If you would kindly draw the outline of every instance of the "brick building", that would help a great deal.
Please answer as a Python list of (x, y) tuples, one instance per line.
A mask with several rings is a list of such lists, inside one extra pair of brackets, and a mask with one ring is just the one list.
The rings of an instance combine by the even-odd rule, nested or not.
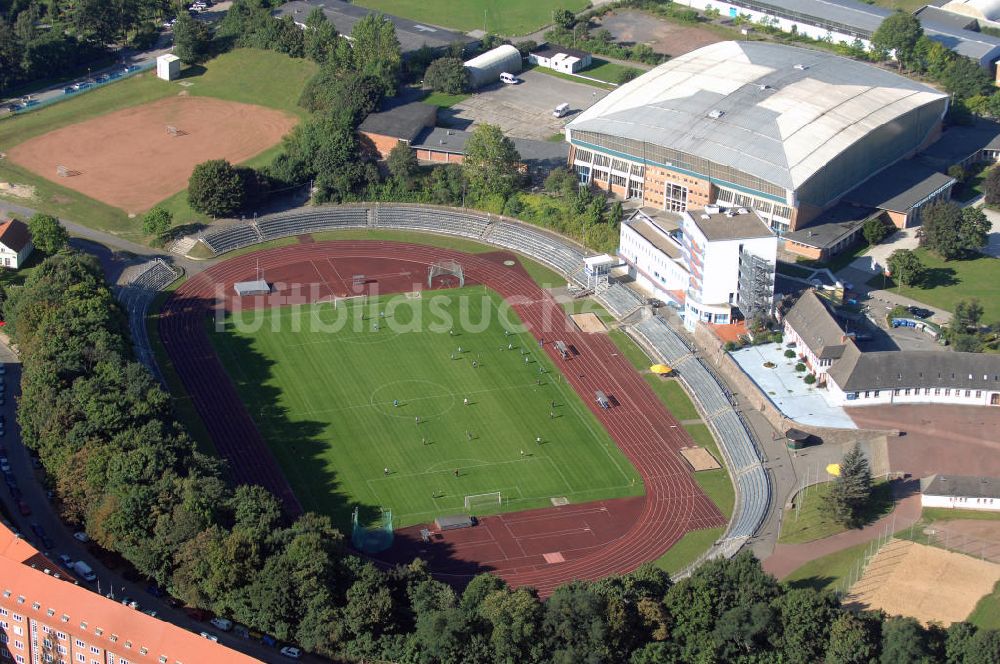
[(61, 663), (71, 664), (246, 664), (259, 661), (172, 624), (147, 615), (76, 584), (52, 562), (5, 526), (0, 525), (0, 663), (33, 664)]

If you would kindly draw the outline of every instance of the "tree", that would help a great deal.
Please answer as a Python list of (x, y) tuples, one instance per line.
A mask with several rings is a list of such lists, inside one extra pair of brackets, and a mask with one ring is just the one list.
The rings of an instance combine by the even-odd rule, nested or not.
[(983, 188), (986, 205), (995, 205), (1000, 204), (1000, 168), (990, 168), (983, 184)]
[(335, 25), (327, 17), (322, 7), (313, 8), (306, 17), (304, 35), (304, 50), (305, 56), (321, 64), (327, 62), (331, 55), (335, 51), (339, 37)]
[(985, 311), (977, 298), (971, 298), (966, 300), (960, 300), (954, 304), (953, 324), (956, 329), (964, 331), (974, 330), (978, 330), (979, 324)]
[(158, 238), (162, 237), (171, 227), (172, 219), (172, 213), (161, 207), (157, 206), (148, 211), (143, 217), (142, 224), (143, 232), (148, 235), (152, 235)]
[(28, 221), (28, 227), (31, 234), (33, 246), (43, 253), (54, 254), (62, 250), (67, 246), (69, 235), (57, 218), (43, 213), (35, 213)]
[(991, 231), (991, 224), (981, 207), (964, 207), (962, 211), (962, 217), (959, 230), (959, 240), (963, 253), (968, 254), (977, 252), (988, 244), (988, 237)]
[(904, 286), (911, 286), (920, 282), (924, 276), (926, 269), (915, 252), (908, 249), (900, 249), (894, 251), (889, 257), (887, 264), (888, 272), (895, 282)]
[(954, 178), (960, 183), (965, 181), (968, 176), (967, 170), (962, 166), (958, 164), (954, 164), (947, 169), (947, 176)]
[(873, 217), (866, 221), (862, 230), (864, 236), (869, 245), (875, 245), (880, 243), (889, 233), (889, 229), (886, 223), (884, 223), (880, 217)]
[(577, 22), (575, 14), (570, 9), (558, 9), (553, 12), (552, 18), (555, 25), (566, 30), (572, 30)]
[(204, 162), (195, 166), (189, 180), (188, 191), (188, 202), (194, 210), (213, 217), (225, 217), (241, 209), (245, 201), (244, 180), (239, 171), (226, 160), (219, 159)]
[(419, 165), (414, 151), (408, 144), (400, 142), (391, 150), (386, 160), (386, 164), (392, 176), (396, 180), (407, 189), (411, 188), (419, 171)]
[(887, 52), (893, 52), (901, 70), (904, 63), (910, 62), (918, 41), (923, 34), (923, 29), (918, 19), (913, 14), (897, 11), (884, 19), (872, 36), (872, 44), (875, 49)]
[(201, 63), (208, 59), (211, 54), (211, 45), (212, 39), (211, 28), (207, 22), (195, 20), (188, 12), (184, 11), (179, 13), (177, 20), (173, 27), (174, 37), (174, 54), (186, 63), (193, 64)]
[(821, 662), (829, 637), (830, 626), (839, 614), (840, 606), (835, 596), (828, 592), (818, 592), (810, 588), (788, 589), (771, 603), (772, 608), (776, 611), (780, 628), (773, 632), (772, 641), (790, 662)]
[(883, 623), (881, 655), (880, 664), (895, 664), (901, 662), (914, 662), (933, 661), (926, 642), (926, 633), (915, 619), (908, 617), (892, 616)]
[(864, 511), (871, 499), (872, 487), (872, 478), (868, 461), (861, 450), (860, 444), (856, 443), (854, 447), (845, 455), (840, 465), (840, 473), (834, 481), (829, 496), (829, 501), (826, 508), (836, 521), (848, 527), (855, 527), (861, 524), (864, 516)]
[(505, 136), (499, 126), (488, 124), (481, 124), (476, 127), (466, 145), (466, 152), (463, 162), (463, 171), (468, 181), (470, 193), (479, 198), (485, 198), (491, 196), (509, 197), (516, 189), (521, 178), (520, 166), (521, 159), (511, 140)]
[(431, 62), (424, 75), (424, 85), (434, 90), (449, 94), (461, 94), (467, 90), (469, 79), (468, 71), (461, 60), (456, 58), (440, 58)]
[(975, 61), (965, 56), (957, 55), (950, 59), (940, 77), (940, 82), (947, 91), (959, 100), (966, 99), (975, 95), (985, 94), (993, 89), (993, 82), (984, 69)]
[(880, 641), (880, 627), (878, 617), (872, 614), (861, 614), (843, 613), (831, 624), (829, 642), (826, 652), (825, 664), (870, 664), (878, 660)]
[(382, 83), (385, 96), (395, 96), (402, 59), (400, 45), (397, 38), (394, 24), (382, 13), (370, 13), (355, 24), (351, 32), (355, 66), (358, 72), (365, 75), (372, 75)]

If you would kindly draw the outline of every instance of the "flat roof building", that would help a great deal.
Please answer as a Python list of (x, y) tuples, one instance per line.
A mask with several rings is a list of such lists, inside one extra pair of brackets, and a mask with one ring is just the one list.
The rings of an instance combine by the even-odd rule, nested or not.
[(1000, 478), (935, 474), (926, 480), (922, 480), (921, 503), (922, 507), (936, 507), (957, 509), (1000, 510)]
[(948, 96), (928, 86), (874, 66), (822, 52), (771, 43), (730, 41), (713, 44), (670, 60), (607, 95), (568, 124), (566, 134), (571, 147), (571, 162), (582, 180), (625, 198), (641, 199), (643, 205), (676, 212), (718, 203), (723, 206), (752, 208), (777, 232), (800, 229), (874, 174), (930, 144), (938, 135), (948, 104)]

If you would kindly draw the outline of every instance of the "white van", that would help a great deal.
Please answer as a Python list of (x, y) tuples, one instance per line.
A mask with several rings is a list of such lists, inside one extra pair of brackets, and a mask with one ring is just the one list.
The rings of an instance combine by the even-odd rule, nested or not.
[(514, 85), (520, 82), (518, 78), (512, 74), (507, 72), (502, 72), (500, 75), (500, 79), (502, 83), (506, 84), (510, 84)]
[(562, 103), (556, 107), (552, 112), (553, 116), (557, 118), (561, 118), (565, 116), (569, 111), (570, 107), (568, 103)]

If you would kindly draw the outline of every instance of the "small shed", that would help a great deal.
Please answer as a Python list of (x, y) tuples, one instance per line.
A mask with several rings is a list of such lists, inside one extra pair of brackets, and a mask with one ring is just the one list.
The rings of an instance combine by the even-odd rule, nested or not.
[(521, 72), (523, 63), (521, 55), (517, 48), (509, 44), (505, 44), (479, 55), (463, 64), (468, 72), (470, 89), (474, 90), (495, 82), (499, 81), (502, 73), (516, 74)]
[(440, 531), (445, 531), (457, 529), (470, 528), (474, 526), (475, 522), (474, 518), (468, 515), (461, 514), (459, 515), (450, 515), (437, 517), (434, 522), (436, 528)]
[(157, 77), (166, 81), (171, 81), (179, 78), (180, 73), (181, 61), (179, 57), (173, 54), (170, 53), (157, 56), (156, 65)]
[(242, 297), (244, 296), (265, 295), (270, 294), (271, 290), (270, 285), (264, 280), (252, 280), (254, 281), (235, 282), (234, 288), (237, 295)]
[(591, 53), (561, 46), (555, 47), (546, 45), (529, 52), (528, 59), (530, 63), (565, 73), (572, 74), (588, 67), (592, 64), (592, 57)]

